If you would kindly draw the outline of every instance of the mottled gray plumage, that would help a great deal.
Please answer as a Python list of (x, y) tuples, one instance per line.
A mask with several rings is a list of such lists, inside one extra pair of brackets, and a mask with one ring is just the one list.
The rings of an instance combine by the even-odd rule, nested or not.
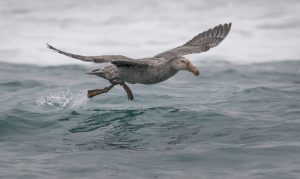
[(189, 60), (182, 56), (189, 54), (205, 52), (221, 43), (225, 39), (229, 32), (231, 27), (231, 23), (228, 24), (220, 25), (201, 33), (183, 45), (159, 54), (151, 58), (134, 59), (120, 55), (83, 56), (70, 53), (59, 50), (47, 44), (50, 49), (67, 56), (78, 59), (82, 61), (100, 63), (110, 63), (114, 64), (103, 69), (97, 69), (87, 74), (96, 75), (110, 81), (112, 85), (103, 89), (90, 90), (88, 93), (88, 97), (92, 97), (99, 94), (108, 92), (114, 85), (118, 84), (122, 85), (127, 93), (130, 100), (132, 100), (133, 96), (131, 90), (125, 83), (126, 82), (133, 84), (137, 83), (144, 84), (154, 84), (165, 80), (173, 76), (180, 70), (187, 70), (199, 76), (199, 71), (193, 66)]
[(214, 47), (220, 44), (221, 41), (225, 39), (229, 32), (231, 27), (231, 23), (228, 24), (220, 25), (199, 34), (189, 41), (183, 45), (173, 49), (167, 51), (157, 55), (154, 57), (169, 59), (173, 58), (177, 56), (181, 56), (189, 54), (198, 53), (204, 52), (209, 50), (209, 49)]

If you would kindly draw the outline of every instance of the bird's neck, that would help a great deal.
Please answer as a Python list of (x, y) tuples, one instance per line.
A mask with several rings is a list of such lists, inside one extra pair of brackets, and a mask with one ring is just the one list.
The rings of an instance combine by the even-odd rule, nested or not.
[(172, 65), (173, 61), (171, 60), (166, 63), (169, 63), (169, 65), (166, 65), (170, 68), (168, 70), (170, 74), (174, 74), (172, 76), (176, 74), (179, 70), (173, 67), (175, 66)]
[(176, 73), (181, 69), (176, 68), (175, 64), (174, 66), (175, 61), (179, 58), (176, 57), (172, 59), (167, 62), (168, 63), (170, 64), (168, 66), (172, 67), (170, 69), (170, 70), (175, 73)]

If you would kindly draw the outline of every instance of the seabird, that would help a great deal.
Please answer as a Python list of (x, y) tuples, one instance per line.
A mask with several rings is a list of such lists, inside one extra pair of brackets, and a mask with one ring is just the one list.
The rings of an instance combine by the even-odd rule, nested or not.
[(104, 63), (111, 63), (113, 64), (102, 69), (96, 69), (86, 74), (98, 76), (107, 80), (111, 83), (111, 85), (102, 89), (88, 90), (87, 97), (91, 98), (97, 95), (108, 92), (116, 85), (121, 85), (127, 93), (128, 99), (132, 101), (134, 98), (132, 91), (126, 83), (135, 84), (137, 83), (142, 84), (155, 84), (166, 80), (174, 75), (181, 70), (185, 70), (190, 72), (199, 77), (199, 71), (187, 58), (183, 57), (185, 55), (204, 52), (208, 51), (209, 49), (217, 46), (226, 38), (231, 28), (231, 23), (221, 25), (221, 24), (199, 34), (183, 45), (172, 49), (149, 58), (135, 59), (120, 55), (112, 55), (90, 56), (77, 55), (59, 50), (48, 44), (47, 47), (57, 52), (72, 58), (87, 62)]

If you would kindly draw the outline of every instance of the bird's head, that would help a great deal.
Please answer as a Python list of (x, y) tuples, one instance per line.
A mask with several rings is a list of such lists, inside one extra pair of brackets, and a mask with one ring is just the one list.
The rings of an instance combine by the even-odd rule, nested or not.
[(194, 66), (192, 64), (187, 58), (183, 57), (176, 57), (176, 58), (172, 60), (172, 66), (174, 69), (179, 71), (180, 70), (185, 70), (190, 72), (197, 76), (199, 76), (199, 70)]

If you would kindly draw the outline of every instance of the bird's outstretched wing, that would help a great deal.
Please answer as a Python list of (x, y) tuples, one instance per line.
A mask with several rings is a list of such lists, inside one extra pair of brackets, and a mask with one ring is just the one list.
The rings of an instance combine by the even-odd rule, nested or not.
[(54, 50), (54, 51), (67, 56), (73, 58), (83, 61), (87, 62), (104, 63), (112, 63), (118, 66), (148, 66), (148, 64), (142, 61), (129, 58), (125, 56), (119, 55), (110, 55), (92, 56), (86, 56), (74, 54), (62, 51), (62, 50), (57, 49), (54, 47), (48, 44), (47, 43), (47, 47), (50, 49)]
[(175, 57), (180, 56), (186, 55), (188, 54), (199, 53), (207, 51), (211, 48), (215, 47), (221, 43), (224, 40), (228, 34), (231, 28), (231, 23), (228, 24), (221, 25), (219, 25), (213, 28), (203, 32), (199, 34), (189, 41), (183, 45), (178, 47), (159, 54), (154, 57), (159, 58), (171, 59)]

